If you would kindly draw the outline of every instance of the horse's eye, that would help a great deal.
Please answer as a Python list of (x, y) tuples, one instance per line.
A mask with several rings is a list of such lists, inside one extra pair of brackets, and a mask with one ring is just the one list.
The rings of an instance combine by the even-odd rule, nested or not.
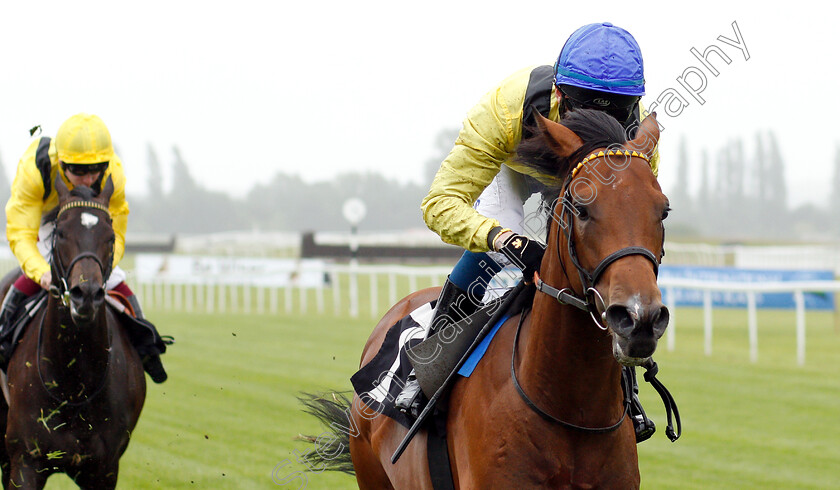
[(575, 211), (578, 218), (579, 219), (584, 221), (589, 219), (590, 216), (587, 208), (583, 205), (578, 204), (574, 206)]
[(670, 213), (671, 209), (670, 207), (666, 207), (663, 211), (661, 219), (664, 220), (669, 216), (669, 211)]

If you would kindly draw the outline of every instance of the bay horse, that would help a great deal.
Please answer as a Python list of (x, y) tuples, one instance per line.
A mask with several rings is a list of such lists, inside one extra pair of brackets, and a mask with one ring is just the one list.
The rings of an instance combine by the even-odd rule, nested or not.
[(146, 387), (141, 361), (115, 311), (106, 307), (104, 286), (112, 269), (115, 236), (108, 208), (114, 186), (109, 176), (99, 195), (87, 187), (77, 187), (70, 192), (61, 178), (54, 179), (60, 205), (44, 220), (55, 219), (51, 265), (53, 284), (45, 306), (32, 317), (12, 357), (7, 371), (9, 400), (0, 407), (0, 422), (5, 433), (5, 445), (0, 445), (4, 488), (40, 489), (52, 473), (66, 473), (80, 488), (99, 489), (116, 488), (119, 460), (126, 449), (144, 404)]
[[(654, 176), (648, 159), (658, 143), (659, 131), (654, 114), (645, 119), (630, 142), (618, 122), (600, 111), (575, 111), (560, 124), (538, 116), (536, 136), (523, 142), (517, 150), (519, 158), (544, 171), (554, 171), (564, 184), (553, 208), (545, 254), (534, 281), (538, 288), (531, 309), (510, 318), (500, 329), (470, 377), (456, 380), (445, 404), (448, 455), (455, 489), (599, 488), (638, 489), (640, 480), (634, 428), (628, 413), (629, 401), (622, 388), (622, 366), (639, 366), (650, 358), (668, 323), (668, 310), (663, 306), (657, 282), (658, 265), (662, 255), (668, 201)], [(420, 431), (393, 465), (390, 460), (408, 429), (386, 416), (377, 416), (356, 393), (346, 413), (354, 430), (344, 435), (360, 489), (433, 489), (428, 460), (426, 431)], [(366, 365), (377, 353), (389, 328), (416, 308), (438, 297), (439, 287), (413, 293), (392, 307), (377, 325), (364, 347), (360, 365)], [(347, 425), (345, 414), (333, 409), (333, 427)]]

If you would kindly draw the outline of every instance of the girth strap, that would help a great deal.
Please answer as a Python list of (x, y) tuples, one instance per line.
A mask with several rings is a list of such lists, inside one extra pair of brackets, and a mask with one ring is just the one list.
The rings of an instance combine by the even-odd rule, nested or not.
[(434, 490), (455, 490), (448, 450), (447, 443), (446, 418), (446, 413), (436, 410), (431, 422), (427, 427), (427, 456), (432, 485)]

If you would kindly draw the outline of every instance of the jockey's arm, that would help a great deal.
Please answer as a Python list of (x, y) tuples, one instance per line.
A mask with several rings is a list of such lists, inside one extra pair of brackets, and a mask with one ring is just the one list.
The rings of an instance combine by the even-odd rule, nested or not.
[(43, 182), (40, 174), (35, 164), (35, 150), (38, 144), (37, 139), (23, 156), (18, 166), (15, 178), (12, 185), (11, 195), (5, 209), (7, 221), (6, 234), (12, 251), (19, 263), (25, 275), (36, 282), (40, 282), (41, 276), (51, 268), (37, 248), (38, 232), (43, 211)]
[[(126, 181), (120, 160), (116, 155), (108, 169), (114, 184), (114, 192), (109, 203), (109, 210), (111, 214), (112, 222), (112, 226), (115, 233), (114, 255), (113, 266), (117, 266), (124, 255), (125, 249), (125, 238), (129, 208), (126, 198), (125, 187)], [(103, 179), (103, 181), (107, 178), (107, 174)]]
[(518, 139), (515, 134), (521, 121), (514, 117), (522, 110), (511, 106), (504, 96), (504, 91), (499, 87), (485, 95), (481, 100), (468, 114), (454, 146), (437, 173), (430, 190), (421, 205), (425, 222), (429, 228), (439, 234), (442, 240), (474, 252), (488, 252), (487, 236), (491, 229), (499, 225), (499, 221), (480, 215), (473, 207), (474, 202), (500, 171), (501, 165), (512, 156)]

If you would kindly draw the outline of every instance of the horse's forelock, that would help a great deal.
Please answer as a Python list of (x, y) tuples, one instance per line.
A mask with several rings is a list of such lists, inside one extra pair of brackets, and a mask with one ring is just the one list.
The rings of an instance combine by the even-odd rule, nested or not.
[[(84, 186), (79, 186), (69, 191), (69, 197), (78, 199), (71, 199), (72, 200), (93, 201), (98, 196), (98, 192), (94, 189)], [(60, 207), (65, 203), (58, 203), (60, 204), (43, 215), (41, 222), (43, 224), (52, 223), (56, 221)]]
[(84, 200), (92, 200), (99, 195), (93, 188), (82, 186), (78, 186), (70, 191), (70, 196), (74, 197), (78, 197)]
[(548, 142), (549, 134), (537, 128), (530, 128), (533, 135), (521, 142), (517, 148), (516, 161), (526, 166), (533, 168), (539, 172), (563, 180), (574, 165), (595, 149), (606, 148), (616, 144), (623, 144), (627, 142), (627, 138), (624, 128), (611, 116), (605, 112), (595, 110), (582, 109), (567, 112), (560, 122), (582, 139), (583, 145), (566, 159), (552, 151)]

